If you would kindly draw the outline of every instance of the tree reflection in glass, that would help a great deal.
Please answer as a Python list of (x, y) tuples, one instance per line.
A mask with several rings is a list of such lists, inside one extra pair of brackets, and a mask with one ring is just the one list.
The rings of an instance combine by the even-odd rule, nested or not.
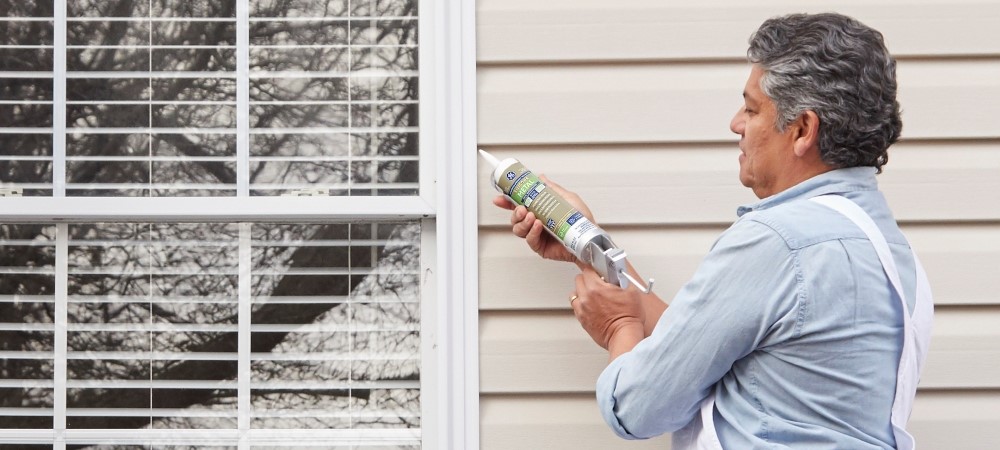
[[(68, 253), (67, 428), (235, 428), (237, 413), (238, 292), (239, 288), (239, 226), (235, 224), (159, 224), (70, 224)], [(250, 234), (251, 333), (252, 428), (416, 428), (420, 427), (419, 225), (415, 223), (309, 224), (253, 224)], [(53, 227), (21, 225), (0, 227), (4, 234), (0, 254), (10, 276), (0, 276), (0, 308), (6, 323), (39, 324), (40, 330), (2, 332), (6, 352), (48, 352), (50, 359), (4, 359), (2, 366), (3, 379), (52, 380), (54, 244), (39, 237), (53, 234)], [(51, 389), (17, 390), (0, 390), (0, 402), (9, 407), (51, 407)], [(4, 422), (9, 426), (49, 428), (52, 418), (29, 417)]]
[[(68, 3), (67, 48), (66, 121), (68, 136), (78, 146), (68, 152), (67, 195), (106, 196), (236, 196), (236, 29), (234, 0), (216, 2), (75, 0)], [(249, 37), (250, 166), (247, 175), (253, 195), (278, 195), (306, 187), (322, 187), (332, 195), (415, 195), (418, 191), (417, 130), (418, 75), (416, 1), (370, 2), (321, 2), (295, 0), (251, 2)], [(21, 121), (50, 122), (51, 108), (41, 104), (35, 117), (21, 111)], [(135, 147), (136, 134), (148, 137), (147, 146)], [(150, 72), (151, 78), (135, 78), (136, 72)]]
[[(54, 406), (53, 387), (55, 276), (55, 226), (0, 224), (0, 350), (9, 356), (0, 359), (0, 380), (6, 381), (0, 389), (0, 408), (11, 412), (0, 415), (0, 428), (51, 428), (53, 424), (51, 410)], [(45, 411), (49, 414), (36, 414)]]
[(250, 124), (252, 131), (250, 177), (253, 195), (277, 195), (292, 189), (318, 186), (326, 188), (331, 195), (416, 195), (418, 190), (417, 127), (418, 78), (416, 1), (366, 2), (265, 1), (251, 1), (250, 62)]
[[(239, 263), (238, 224), (77, 224), (69, 226), (67, 427), (72, 428), (234, 428), (236, 423)], [(252, 428), (419, 428), (419, 223), (357, 223), (312, 225), (254, 224), (251, 228), (251, 336)], [(236, 195), (236, 53), (235, 0), (67, 1), (66, 159), (67, 196), (173, 196)], [(251, 0), (249, 178), (252, 195), (277, 195), (305, 186), (328, 187), (331, 195), (416, 195), (418, 164), (418, 81), (416, 0), (370, 1)], [(0, 275), (0, 323), (11, 324), (2, 330), (4, 350), (34, 356), (0, 361), (3, 380), (43, 380), (24, 388), (0, 389), (2, 407), (52, 408), (54, 271), (54, 226), (0, 225), (0, 265), (31, 269)], [(0, 183), (52, 183), (52, 137), (43, 133), (0, 133)], [(0, 98), (31, 102), (3, 106), (1, 127), (52, 128), (52, 79), (5, 78)], [(3, 71), (52, 71), (51, 49), (12, 47), (51, 45), (51, 22), (9, 20)], [(14, 2), (8, 17), (52, 17), (52, 2)], [(2, 418), (3, 427), (50, 428), (50, 415)], [(24, 195), (51, 195), (51, 190), (34, 189)]]
[(0, 71), (9, 72), (0, 82), (0, 128), (16, 129), (0, 134), (0, 188), (18, 187), (24, 196), (52, 196), (52, 142), (51, 133), (53, 110), (53, 80), (43, 74), (53, 71), (53, 2), (27, 0), (19, 2), (5, 1), (0, 7), (0, 22)]
[[(278, 225), (254, 227), (254, 331), (252, 337), (252, 369), (253, 428), (354, 428), (419, 427), (419, 228), (418, 224)], [(300, 241), (305, 235), (329, 245), (324, 247), (295, 246), (287, 243)], [(302, 386), (288, 389), (288, 381)], [(281, 266), (295, 263), (295, 268)]]

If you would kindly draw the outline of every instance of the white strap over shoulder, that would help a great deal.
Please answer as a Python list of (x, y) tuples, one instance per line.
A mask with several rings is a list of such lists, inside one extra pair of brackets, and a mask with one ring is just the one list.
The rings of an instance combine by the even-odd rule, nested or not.
[(895, 394), (891, 415), (891, 420), (897, 449), (904, 450), (916, 449), (913, 437), (904, 429), (910, 415), (920, 375), (925, 361), (930, 338), (933, 316), (933, 303), (926, 275), (919, 261), (914, 253), (914, 263), (916, 268), (917, 286), (913, 316), (910, 312), (895, 263), (885, 238), (871, 217), (858, 205), (845, 197), (838, 195), (822, 195), (810, 200), (828, 207), (844, 215), (858, 226), (869, 238), (902, 305), (904, 330), (903, 346), (898, 367)]
[[(867, 236), (875, 249), (883, 268), (902, 304), (904, 328), (904, 340), (897, 375), (891, 421), (897, 450), (915, 450), (915, 440), (905, 429), (912, 407), (920, 374), (922, 370), (928, 349), (933, 318), (933, 303), (928, 281), (921, 265), (914, 254), (917, 284), (914, 312), (911, 316), (896, 266), (885, 238), (869, 215), (853, 201), (838, 195), (824, 195), (810, 199), (844, 215), (857, 225)], [(673, 434), (672, 448), (676, 450), (718, 450), (722, 448), (714, 424), (715, 395), (714, 391), (703, 402), (699, 412), (688, 425)]]
[(870, 216), (858, 205), (845, 197), (838, 195), (824, 195), (811, 198), (812, 201), (822, 204), (843, 214), (858, 226), (867, 236), (872, 243), (878, 256), (891, 283), (901, 299), (905, 314), (903, 319), (909, 321), (909, 309), (895, 263), (886, 239)]

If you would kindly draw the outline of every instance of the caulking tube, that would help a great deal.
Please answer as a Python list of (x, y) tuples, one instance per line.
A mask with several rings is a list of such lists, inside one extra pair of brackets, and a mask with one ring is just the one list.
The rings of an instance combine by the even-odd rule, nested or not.
[(548, 232), (557, 239), (577, 258), (590, 265), (608, 282), (626, 288), (632, 283), (640, 290), (647, 293), (651, 291), (653, 283), (651, 278), (645, 288), (627, 273), (626, 255), (623, 249), (617, 248), (607, 233), (591, 221), (554, 190), (549, 188), (532, 172), (516, 159), (510, 158), (500, 160), (480, 148), (479, 154), (494, 167), (490, 180), (498, 191), (515, 204), (523, 205), (541, 221)]

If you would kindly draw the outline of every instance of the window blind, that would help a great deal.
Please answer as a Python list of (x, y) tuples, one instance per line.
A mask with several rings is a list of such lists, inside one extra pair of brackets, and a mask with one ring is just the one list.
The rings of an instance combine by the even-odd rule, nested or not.
[[(0, 448), (196, 448), (418, 448), (421, 441), (420, 222), (356, 220), (349, 223), (228, 222), (195, 206), (178, 212), (193, 222), (0, 224), (0, 332), (5, 338), (0, 385)], [(420, 196), (418, 17), (417, 0), (119, 0), (23, 1), (0, 6), (0, 185), (0, 195), (101, 198), (110, 212), (126, 197), (238, 197), (249, 205), (253, 197), (310, 194), (337, 196)]]
[(53, 426), (55, 330), (54, 326), (55, 282), (55, 226), (4, 224), (0, 226), (0, 428), (15, 429), (48, 429)]
[[(58, 274), (56, 227), (32, 225), (0, 225), (0, 284), (3, 315), (2, 411), (4, 427), (46, 429), (63, 413), (70, 442), (83, 446), (127, 445), (129, 438), (71, 433), (80, 430), (237, 430), (241, 420), (277, 439), (305, 429), (332, 432), (312, 444), (382, 446), (386, 448), (417, 448), (420, 443), (420, 227), (418, 222), (374, 222), (342, 224), (124, 223), (71, 224), (65, 228), (66, 274)], [(55, 346), (65, 342), (66, 377), (60, 381), (52, 370)], [(66, 302), (66, 331), (54, 332), (54, 303)], [(138, 434), (144, 441), (168, 445), (180, 436)], [(54, 408), (54, 385), (65, 385), (65, 410)], [(53, 295), (53, 286), (57, 276), (67, 277), (66, 299)], [(298, 446), (303, 440), (278, 440), (278, 444)], [(246, 361), (249, 372), (240, 371), (240, 361)], [(224, 444), (228, 434), (213, 436)]]
[(0, 14), (0, 96), (0, 188), (8, 192), (16, 191), (25, 196), (52, 195), (53, 174), (52, 169), (53, 146), (52, 137), (53, 115), (53, 44), (54, 25), (52, 2), (25, 1), (21, 2), (5, 2)]
[(67, 2), (66, 35), (66, 115), (64, 119), (66, 128), (66, 196), (236, 196), (237, 171), (236, 154), (236, 1), (126, 1), (74, 0)]
[(226, 400), (236, 398), (238, 324), (238, 256), (239, 228), (232, 224), (74, 224), (69, 227), (68, 259), (67, 400), (67, 429), (208, 428), (236, 428), (237, 411), (235, 402)]
[(289, 225), (255, 226), (253, 234), (253, 299), (251, 357), (252, 428), (358, 428), (420, 428), (419, 389), (419, 225), (409, 224)]
[[(342, 196), (419, 195), (417, 0), (317, 1), (250, 1), (248, 17), (237, 17), (237, 1), (134, 0), (130, 1), (71, 0), (66, 3), (65, 41), (54, 42), (53, 2), (29, 2), (10, 7), (0, 19), (6, 37), (0, 50), (4, 86), (0, 93), (0, 165), (0, 184), (28, 195), (53, 195), (53, 177), (64, 177), (66, 196), (236, 196), (242, 181), (249, 186), (248, 195), (283, 195), (309, 191)], [(65, 170), (53, 171), (53, 133), (65, 131)], [(64, 70), (54, 71), (54, 52), (65, 56)], [(54, 98), (53, 82), (65, 85), (63, 97)], [(241, 25), (248, 29), (245, 41), (237, 33)], [(246, 63), (238, 63), (241, 50), (247, 53)], [(240, 91), (241, 76), (246, 78), (246, 89)], [(54, 110), (54, 102), (66, 107)]]
[(249, 55), (250, 77), (250, 182), (253, 195), (275, 195), (302, 188), (320, 189), (330, 195), (417, 195), (418, 169), (418, 107), (417, 13), (415, 1), (299, 2), (295, 8), (282, 8), (280, 2), (251, 2)]

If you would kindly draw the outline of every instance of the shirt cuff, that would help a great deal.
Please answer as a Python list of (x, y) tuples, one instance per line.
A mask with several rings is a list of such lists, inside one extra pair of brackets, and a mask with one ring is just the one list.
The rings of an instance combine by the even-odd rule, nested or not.
[(615, 434), (622, 438), (632, 440), (641, 439), (633, 435), (624, 427), (615, 412), (617, 403), (615, 396), (616, 389), (621, 368), (627, 353), (618, 357), (609, 364), (602, 372), (597, 381), (596, 392), (598, 406), (605, 421)]

